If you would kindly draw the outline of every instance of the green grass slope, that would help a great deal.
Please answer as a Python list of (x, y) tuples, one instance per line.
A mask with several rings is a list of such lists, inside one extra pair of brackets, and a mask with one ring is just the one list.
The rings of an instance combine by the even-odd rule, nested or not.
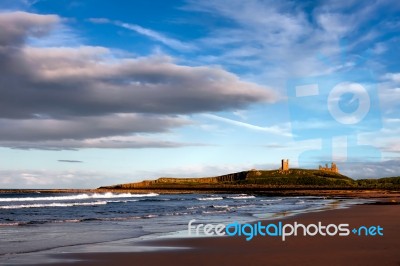
[(269, 188), (267, 187), (298, 188), (312, 188), (316, 187), (331, 188), (342, 188), (357, 187), (357, 183), (350, 178), (340, 174), (326, 171), (302, 169), (291, 169), (287, 171), (273, 170), (268, 171), (260, 170), (255, 170), (245, 171), (224, 175), (214, 177), (196, 178), (160, 178), (156, 180), (151, 180), (134, 183), (123, 184), (107, 187), (100, 187), (111, 189), (141, 189), (145, 188), (172, 189), (176, 188), (185, 189), (208, 188), (252, 187)]
[(250, 171), (248, 177), (242, 183), (249, 184), (254, 184), (280, 186), (316, 186), (349, 187), (354, 186), (354, 180), (346, 176), (342, 175), (338, 173), (317, 170), (295, 169), (291, 169), (287, 171), (271, 170), (273, 171)]
[(360, 179), (356, 181), (359, 188), (360, 187), (370, 188), (385, 189), (400, 189), (400, 177), (385, 177), (387, 178), (373, 179)]

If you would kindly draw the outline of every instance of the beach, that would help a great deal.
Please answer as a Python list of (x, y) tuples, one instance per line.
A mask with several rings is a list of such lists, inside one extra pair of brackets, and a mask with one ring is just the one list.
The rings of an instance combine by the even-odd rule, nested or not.
[(344, 223), (349, 224), (350, 228), (364, 226), (381, 226), (383, 230), (383, 236), (371, 236), (349, 234), (349, 236), (290, 236), (284, 241), (275, 237), (255, 237), (250, 241), (246, 241), (244, 237), (224, 237), (178, 238), (143, 241), (139, 245), (151, 247), (148, 251), (132, 252), (105, 252), (83, 253), (53, 254), (51, 258), (74, 260), (67, 262), (60, 262), (54, 265), (187, 265), (337, 265), (400, 265), (400, 232), (398, 228), (400, 221), (400, 208), (398, 197), (373, 204), (355, 205), (345, 209), (336, 209), (302, 214), (282, 219), (286, 224), (296, 222), (306, 224), (314, 224), (320, 222), (324, 224), (339, 224)]
[(400, 3), (393, 0), (358, 1), (240, 0), (111, 1), (0, 0), (0, 266), (16, 265), (83, 266), (178, 266), (341, 265), (400, 266)]

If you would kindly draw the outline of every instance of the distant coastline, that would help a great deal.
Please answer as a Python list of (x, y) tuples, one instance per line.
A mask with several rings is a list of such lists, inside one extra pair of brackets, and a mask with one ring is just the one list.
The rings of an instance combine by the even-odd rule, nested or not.
[(90, 189), (0, 189), (0, 193), (101, 193), (105, 192), (122, 193), (134, 193), (153, 192), (165, 194), (208, 193), (218, 192), (219, 193), (250, 193), (274, 196), (323, 196), (334, 197), (338, 196), (349, 197), (384, 197), (395, 194), (400, 192), (400, 177), (391, 177), (375, 179), (362, 179), (356, 180), (336, 172), (320, 170), (301, 169), (275, 170), (259, 170), (254, 169), (250, 170), (213, 177), (195, 178), (182, 178), (162, 177), (155, 180), (146, 180), (141, 182), (121, 184)]
[(336, 172), (321, 170), (300, 169), (274, 170), (259, 170), (253, 169), (251, 170), (212, 177), (196, 178), (170, 178), (162, 177), (155, 180), (147, 180), (140, 182), (114, 185), (100, 187), (101, 190), (110, 190), (117, 191), (122, 190), (127, 191), (131, 190), (186, 191), (222, 191), (227, 192), (234, 191), (235, 193), (239, 191), (246, 192), (273, 193), (296, 194), (302, 191), (314, 191), (310, 194), (314, 194), (318, 191), (330, 191), (348, 190), (355, 191), (378, 190), (386, 191), (393, 190), (400, 190), (400, 177), (392, 177), (376, 179), (362, 179), (356, 180)]

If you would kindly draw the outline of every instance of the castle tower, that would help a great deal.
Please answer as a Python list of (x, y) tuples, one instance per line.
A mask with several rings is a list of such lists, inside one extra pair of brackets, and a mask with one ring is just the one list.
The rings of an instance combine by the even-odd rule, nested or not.
[(339, 170), (336, 164), (337, 163), (332, 162), (331, 165), (331, 167), (328, 166), (328, 164), (325, 164), (325, 167), (320, 165), (319, 168), (319, 170), (325, 171), (336, 172), (334, 173), (339, 173)]
[(284, 171), (288, 171), (289, 169), (289, 159), (282, 159), (281, 166), (281, 170)]
[(334, 162), (332, 162), (331, 167), (331, 171), (337, 173), (339, 172), (339, 170), (337, 166)]

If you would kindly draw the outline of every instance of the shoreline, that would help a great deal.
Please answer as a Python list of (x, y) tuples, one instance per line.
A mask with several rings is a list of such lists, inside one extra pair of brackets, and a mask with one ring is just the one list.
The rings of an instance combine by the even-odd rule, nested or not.
[[(202, 257), (217, 254), (224, 255), (226, 251), (225, 245), (231, 249), (240, 252), (243, 250), (252, 253), (254, 249), (269, 249), (270, 245), (276, 248), (281, 240), (272, 238), (256, 238), (248, 242), (242, 237), (188, 237), (187, 229), (177, 232), (145, 235), (137, 238), (131, 238), (108, 242), (103, 242), (95, 244), (86, 244), (75, 247), (68, 246), (52, 249), (42, 252), (27, 254), (23, 254), (15, 260), (5, 261), (5, 263), (30, 263), (35, 262), (41, 264), (48, 261), (52, 265), (108, 265), (116, 261), (118, 265), (132, 265), (128, 262), (134, 260), (134, 261), (141, 260), (144, 265), (159, 265), (165, 257), (173, 259), (173, 256), (182, 257), (186, 262), (181, 264), (203, 265), (206, 263), (210, 265), (214, 265), (208, 261), (202, 260)], [(336, 218), (331, 212), (336, 212), (343, 218), (342, 212), (348, 212), (353, 216), (355, 210), (362, 216), (369, 213), (365, 211), (359, 212), (360, 207), (375, 212), (381, 212), (382, 208), (395, 208), (397, 213), (400, 213), (400, 197), (393, 196), (390, 198), (377, 198), (372, 202), (365, 201), (362, 205), (356, 202), (351, 202), (327, 205), (323, 208), (298, 213), (294, 212), (277, 214), (268, 218), (260, 218), (249, 223), (255, 223), (258, 221), (267, 222), (265, 221), (274, 222), (281, 220), (285, 222), (290, 222), (296, 220), (300, 222), (314, 221), (334, 219), (328, 222), (334, 223)], [(228, 263), (232, 265), (241, 265), (246, 262), (238, 258), (233, 261), (224, 261), (220, 263)], [(195, 257), (202, 262), (198, 264), (194, 261), (187, 259)], [(293, 238), (299, 247), (303, 247), (298, 242), (297, 238)], [(354, 220), (356, 221), (363, 220), (361, 216)], [(366, 221), (370, 221), (371, 216), (367, 218)], [(210, 246), (216, 246), (211, 251)], [(399, 215), (395, 218), (400, 221)], [(288, 250), (290, 255), (293, 251)], [(399, 250), (400, 245), (396, 245)], [(265, 265), (260, 263), (255, 265)], [(144, 264), (144, 260), (149, 260), (145, 263)], [(396, 225), (400, 225), (398, 221)], [(240, 263), (234, 264), (239, 261)]]
[[(344, 209), (337, 209), (309, 212), (293, 216), (282, 218), (285, 223), (300, 222), (306, 224), (315, 223), (321, 220), (324, 224), (337, 223), (347, 223), (353, 227), (363, 225), (367, 226), (379, 225), (384, 228), (384, 236), (355, 236), (351, 234), (346, 237), (335, 236), (331, 237), (315, 236), (317, 237), (304, 236), (290, 237), (285, 241), (272, 237), (256, 237), (250, 241), (246, 241), (243, 237), (217, 237), (173, 238), (146, 240), (139, 243), (131, 242), (131, 248), (140, 248), (135, 252), (108, 252), (86, 253), (52, 254), (48, 258), (55, 259), (65, 259), (69, 261), (56, 263), (51, 265), (72, 265), (76, 266), (91, 265), (132, 265), (132, 260), (137, 265), (243, 265), (250, 262), (251, 265), (322, 265), (399, 265), (400, 261), (400, 233), (397, 228), (400, 224), (400, 212), (399, 197), (372, 204), (354, 205)], [(263, 222), (272, 220), (262, 220)]]
[(123, 193), (142, 194), (154, 193), (161, 194), (208, 194), (212, 193), (227, 194), (235, 194), (242, 193), (269, 196), (283, 196), (287, 197), (304, 196), (314, 196), (330, 198), (344, 197), (345, 198), (377, 199), (383, 199), (395, 197), (400, 198), (400, 190), (384, 189), (356, 189), (352, 188), (348, 189), (333, 188), (329, 189), (323, 188), (279, 188), (262, 188), (245, 189), (241, 188), (231, 189), (221, 189), (223, 190), (215, 189), (0, 189), (0, 194), (17, 193), (36, 193), (40, 194), (55, 193), (114, 193), (119, 194)]

